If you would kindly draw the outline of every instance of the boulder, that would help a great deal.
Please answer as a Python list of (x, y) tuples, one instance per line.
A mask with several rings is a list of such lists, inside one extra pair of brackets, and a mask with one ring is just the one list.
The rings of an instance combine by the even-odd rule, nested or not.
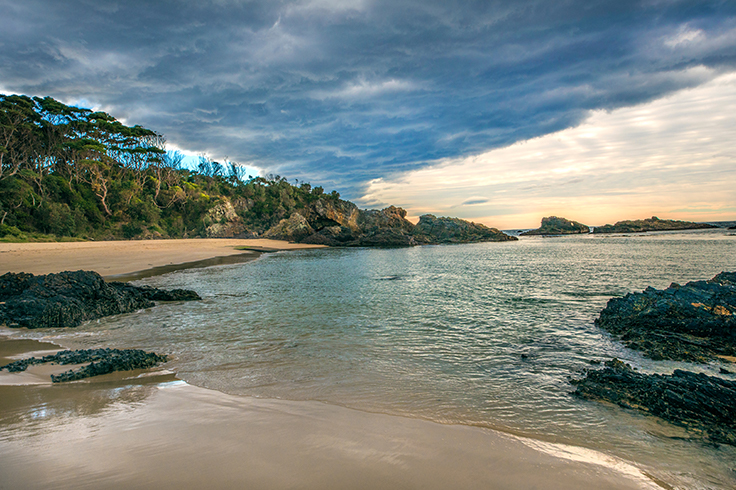
[(632, 409), (657, 416), (674, 424), (681, 426), (713, 443), (736, 445), (736, 382), (708, 375), (680, 370), (675, 370), (672, 375), (650, 374), (639, 373), (617, 359), (605, 362), (605, 369), (588, 371), (583, 379), (571, 381), (576, 387), (575, 395), (587, 399), (610, 402), (625, 408)]
[(722, 272), (708, 281), (693, 281), (682, 286), (674, 283), (664, 290), (658, 290), (650, 287), (639, 293), (630, 293), (621, 298), (612, 298), (594, 323), (612, 334), (630, 348), (641, 351), (647, 356), (656, 360), (666, 359), (696, 362), (707, 362), (718, 355), (736, 356), (736, 272)]
[(66, 271), (61, 273), (35, 276), (27, 273), (7, 273), (0, 277), (0, 322), (12, 327), (40, 328), (75, 327), (85, 321), (122, 313), (126, 313), (154, 306), (154, 301), (185, 300), (201, 299), (195, 292), (186, 290), (165, 291), (145, 286), (140, 287), (125, 283), (114, 282), (108, 283), (96, 272), (88, 271)]
[(226, 198), (222, 198), (216, 205), (209, 209), (204, 218), (204, 222), (209, 223), (205, 232), (207, 237), (212, 238), (217, 238), (234, 237), (247, 232), (242, 219), (237, 213), (231, 201)]
[(263, 238), (278, 240), (284, 240), (292, 242), (297, 242), (315, 233), (314, 230), (303, 215), (295, 212), (287, 219), (283, 219), (264, 233)]

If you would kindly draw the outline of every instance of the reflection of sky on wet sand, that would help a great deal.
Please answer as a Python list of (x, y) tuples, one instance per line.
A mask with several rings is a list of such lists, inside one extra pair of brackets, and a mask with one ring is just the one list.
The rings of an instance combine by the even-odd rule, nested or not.
[(188, 385), (180, 381), (162, 382), (161, 376), (114, 382), (70, 384), (58, 387), (1, 387), (0, 396), (3, 417), (0, 421), (0, 472), (7, 488), (158, 488), (452, 488), (589, 488), (592, 481), (597, 488), (657, 488), (635, 467), (591, 450), (585, 463), (554, 450), (539, 451), (515, 437), (473, 427), (444, 425), (413, 419), (361, 412), (314, 402), (293, 402), (236, 397)]
[(143, 371), (133, 371), (122, 373), (114, 373), (90, 381), (60, 385), (0, 386), (0, 441), (8, 441), (46, 433), (68, 424), (81, 417), (96, 417), (106, 413), (124, 410), (130, 410), (143, 403), (159, 383), (175, 380), (174, 375), (168, 372), (138, 377)]

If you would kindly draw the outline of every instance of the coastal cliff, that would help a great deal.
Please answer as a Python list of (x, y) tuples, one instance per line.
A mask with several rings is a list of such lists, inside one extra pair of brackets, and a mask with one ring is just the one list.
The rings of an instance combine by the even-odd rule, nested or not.
[(717, 228), (717, 226), (705, 223), (699, 223), (675, 220), (662, 220), (654, 216), (654, 217), (642, 220), (631, 220), (619, 221), (612, 225), (610, 224), (594, 228), (593, 233), (599, 234), (616, 233), (638, 233), (652, 231), (665, 231), (680, 230)]
[(520, 234), (520, 236), (556, 235), (578, 234), (590, 232), (590, 227), (579, 222), (568, 220), (565, 218), (554, 216), (549, 217), (545, 217), (542, 219), (540, 228), (534, 230), (530, 230)]

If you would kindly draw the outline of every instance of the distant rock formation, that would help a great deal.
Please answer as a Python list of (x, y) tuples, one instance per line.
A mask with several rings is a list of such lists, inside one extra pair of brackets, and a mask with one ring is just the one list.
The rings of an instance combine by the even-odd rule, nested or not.
[(647, 356), (655, 360), (665, 359), (696, 362), (707, 362), (719, 355), (736, 356), (736, 272), (722, 272), (708, 281), (693, 281), (681, 286), (674, 283), (664, 290), (658, 290), (650, 287), (640, 293), (630, 293), (621, 298), (611, 298), (595, 323), (618, 338), (629, 348), (641, 351)]
[(455, 218), (438, 218), (432, 215), (423, 215), (416, 226), (407, 220), (405, 210), (392, 205), (382, 210), (360, 210), (352, 203), (340, 200), (320, 199), (309, 206), (293, 213), (289, 218), (283, 219), (264, 233), (262, 237), (305, 243), (352, 247), (360, 246), (377, 247), (401, 247), (428, 244), (516, 240), (516, 238), (505, 234), (496, 229)]
[(620, 221), (612, 225), (608, 224), (594, 228), (593, 232), (597, 234), (616, 233), (636, 233), (652, 231), (664, 231), (679, 230), (719, 228), (713, 224), (673, 220), (661, 220), (655, 216), (651, 218), (642, 220), (632, 220)]
[(551, 235), (562, 235), (588, 233), (590, 232), (590, 227), (578, 222), (565, 219), (561, 217), (552, 216), (550, 217), (545, 217), (542, 219), (540, 228), (521, 233), (520, 236)]
[(625, 408), (634, 409), (656, 416), (703, 436), (710, 442), (736, 446), (736, 382), (700, 373), (694, 373), (676, 369), (672, 375), (644, 374), (635, 371), (628, 365), (616, 359), (605, 362), (605, 368), (601, 370), (588, 371), (583, 379), (571, 381), (577, 388), (574, 394), (582, 398), (613, 403)]
[(75, 327), (86, 321), (117, 314), (126, 313), (154, 306), (154, 301), (184, 301), (201, 299), (195, 291), (177, 289), (170, 291), (158, 289), (147, 286), (140, 287), (125, 283), (115, 282), (107, 283), (97, 272), (87, 271), (66, 272), (36, 276), (26, 273), (7, 273), (0, 277), (0, 322), (10, 327), (42, 328)]
[(427, 244), (432, 243), (467, 243), (491, 241), (509, 241), (516, 240), (516, 237), (509, 236), (495, 228), (491, 228), (484, 225), (466, 221), (458, 218), (438, 217), (428, 214), (420, 217), (419, 221), (412, 231), (418, 242)]

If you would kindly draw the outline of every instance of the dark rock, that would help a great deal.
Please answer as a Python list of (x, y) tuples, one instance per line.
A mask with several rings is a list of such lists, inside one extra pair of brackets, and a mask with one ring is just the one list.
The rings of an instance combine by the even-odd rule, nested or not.
[(458, 218), (438, 217), (428, 214), (420, 217), (419, 221), (412, 231), (417, 240), (422, 243), (470, 243), (492, 241), (511, 241), (518, 240), (516, 237), (510, 236), (502, 232), (495, 228), (491, 228), (484, 225), (466, 221)]
[(734, 373), (722, 367), (719, 368), (719, 373), (722, 374), (732, 374)]
[(655, 216), (651, 218), (642, 220), (630, 220), (620, 221), (612, 225), (608, 224), (594, 228), (593, 232), (597, 234), (616, 233), (635, 233), (651, 231), (660, 231), (719, 228), (717, 226), (706, 223), (699, 223), (675, 220), (661, 220)]
[(86, 321), (117, 314), (130, 312), (154, 306), (154, 300), (168, 301), (201, 299), (195, 292), (183, 290), (166, 291), (148, 287), (139, 287), (124, 283), (106, 283), (98, 273), (89, 271), (69, 271), (56, 274), (40, 275), (7, 273), (0, 277), (0, 322), (12, 327), (40, 328), (75, 327)]
[(711, 442), (736, 445), (736, 382), (698, 373), (676, 370), (672, 375), (644, 374), (636, 372), (628, 365), (616, 359), (605, 362), (605, 368), (601, 370), (588, 371), (583, 379), (571, 381), (577, 387), (574, 394), (582, 398), (613, 403), (625, 408), (633, 409), (654, 415), (701, 435)]
[(640, 293), (631, 293), (621, 298), (612, 298), (596, 320), (596, 325), (608, 331), (630, 348), (642, 351), (647, 356), (656, 360), (669, 359), (696, 362), (707, 362), (718, 355), (736, 356), (736, 274), (732, 272), (722, 272), (709, 281), (694, 281), (682, 286), (674, 283), (665, 290), (657, 290), (650, 287)]
[(132, 349), (114, 349), (105, 348), (101, 349), (78, 350), (74, 351), (69, 350), (60, 352), (40, 358), (31, 358), (19, 360), (1, 367), (0, 370), (6, 369), (10, 372), (18, 372), (25, 371), (29, 366), (37, 364), (52, 363), (63, 365), (91, 363), (89, 365), (57, 375), (51, 375), (52, 383), (72, 381), (113, 372), (137, 369), (146, 369), (167, 361), (167, 356), (154, 353), (147, 353), (142, 350)]
[(549, 217), (545, 217), (542, 219), (540, 228), (521, 233), (520, 236), (549, 235), (562, 235), (588, 233), (590, 232), (590, 227), (581, 223), (554, 216)]

